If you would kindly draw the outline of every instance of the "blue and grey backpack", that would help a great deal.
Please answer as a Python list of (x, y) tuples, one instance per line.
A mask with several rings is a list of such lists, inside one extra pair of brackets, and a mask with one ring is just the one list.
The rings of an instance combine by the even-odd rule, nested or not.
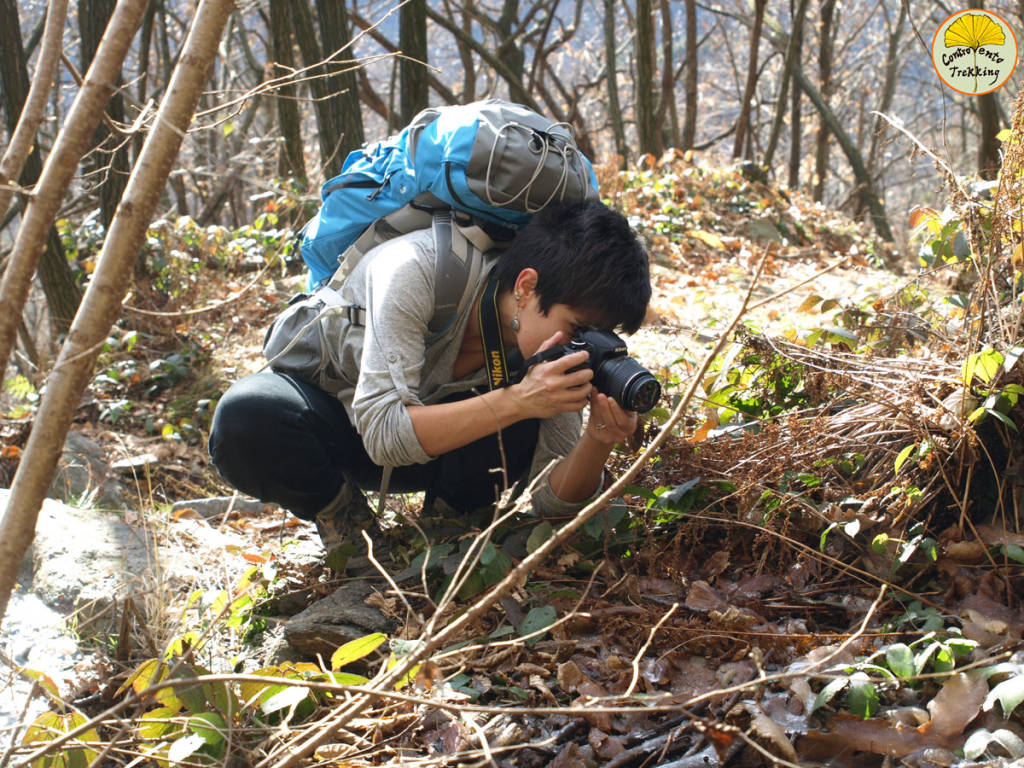
[(437, 251), (434, 314), (428, 330), (438, 335), (452, 322), (468, 296), (471, 275), (478, 274), (480, 254), (513, 237), (537, 211), (552, 202), (598, 199), (597, 179), (591, 163), (579, 152), (568, 125), (552, 121), (522, 106), (498, 100), (486, 100), (464, 105), (425, 109), (398, 135), (348, 154), (341, 174), (323, 184), (321, 209), (302, 232), (301, 253), (310, 270), (310, 295), (284, 312), (269, 330), (263, 349), (270, 366), (298, 371), (327, 390), (337, 373), (325, 341), (334, 329), (325, 326), (340, 322), (364, 324), (363, 308), (346, 305), (339, 293), (345, 279), (368, 251), (395, 236), (432, 227)]

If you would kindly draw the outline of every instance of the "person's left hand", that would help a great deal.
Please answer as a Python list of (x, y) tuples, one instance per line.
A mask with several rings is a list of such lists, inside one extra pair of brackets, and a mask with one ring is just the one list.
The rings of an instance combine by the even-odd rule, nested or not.
[(633, 435), (637, 427), (638, 419), (638, 414), (624, 409), (612, 398), (595, 390), (592, 395), (590, 402), (590, 410), (586, 433), (591, 438), (606, 445), (611, 446), (619, 442), (625, 442)]

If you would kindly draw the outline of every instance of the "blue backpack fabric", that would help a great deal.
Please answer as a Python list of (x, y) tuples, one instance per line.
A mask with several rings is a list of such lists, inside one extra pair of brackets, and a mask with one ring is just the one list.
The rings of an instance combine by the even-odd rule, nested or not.
[[(370, 246), (402, 232), (394, 226), (371, 226), (409, 205), (432, 211), (450, 209), (466, 214), (485, 229), (496, 226), (513, 232), (525, 226), (532, 214), (553, 200), (598, 199), (597, 179), (591, 164), (579, 151), (567, 125), (549, 120), (524, 107), (499, 100), (486, 100), (465, 105), (425, 109), (400, 134), (348, 154), (340, 174), (322, 185), (322, 207), (303, 232), (301, 254), (310, 270), (310, 288), (324, 284), (353, 252), (360, 258)], [(357, 247), (359, 238), (371, 239)]]

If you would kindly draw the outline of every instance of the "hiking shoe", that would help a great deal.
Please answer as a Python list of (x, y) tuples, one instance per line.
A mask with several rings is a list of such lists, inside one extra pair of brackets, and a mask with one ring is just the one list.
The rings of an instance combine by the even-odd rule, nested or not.
[(321, 541), (327, 554), (324, 562), (335, 570), (343, 571), (350, 556), (364, 549), (365, 545), (360, 532), (375, 524), (375, 517), (364, 495), (354, 482), (346, 478), (334, 499), (314, 516), (314, 522)]

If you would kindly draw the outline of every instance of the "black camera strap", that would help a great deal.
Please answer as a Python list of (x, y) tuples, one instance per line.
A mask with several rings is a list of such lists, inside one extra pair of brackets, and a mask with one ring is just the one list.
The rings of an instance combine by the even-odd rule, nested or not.
[(481, 338), (483, 346), (484, 363), (487, 371), (489, 388), (495, 390), (511, 383), (510, 362), (505, 353), (498, 304), (498, 281), (492, 278), (487, 284), (480, 301), (478, 317)]

